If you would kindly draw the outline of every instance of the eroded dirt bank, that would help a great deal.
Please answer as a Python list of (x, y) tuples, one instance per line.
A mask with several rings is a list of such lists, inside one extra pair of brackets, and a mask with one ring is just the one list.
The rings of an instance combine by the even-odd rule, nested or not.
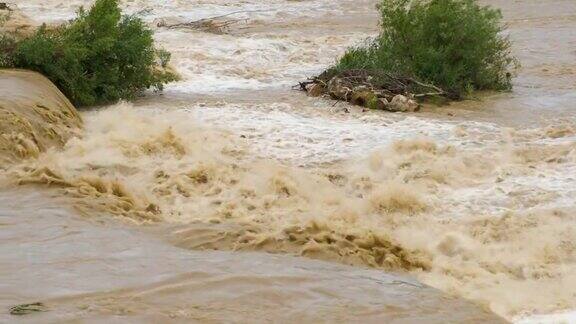
[(15, 70), (0, 70), (0, 128), (3, 132), (0, 136), (0, 168), (5, 168), (8, 164), (30, 158), (36, 158), (43, 152), (52, 147), (62, 147), (69, 138), (80, 133), (82, 121), (76, 110), (69, 101), (49, 80), (38, 74), (31, 72)]

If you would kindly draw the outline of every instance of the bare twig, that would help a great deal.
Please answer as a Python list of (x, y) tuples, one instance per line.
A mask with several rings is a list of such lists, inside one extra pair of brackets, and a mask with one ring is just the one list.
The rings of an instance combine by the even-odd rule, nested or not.
[(416, 84), (426, 88), (430, 88), (436, 90), (438, 94), (442, 94), (442, 95), (446, 93), (446, 92), (438, 87), (435, 86), (430, 84), (426, 84), (418, 81), (411, 78), (409, 78), (410, 81)]

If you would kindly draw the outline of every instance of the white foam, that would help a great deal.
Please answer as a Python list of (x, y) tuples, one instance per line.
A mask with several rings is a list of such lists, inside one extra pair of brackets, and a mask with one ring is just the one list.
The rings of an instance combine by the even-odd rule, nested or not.
[(518, 318), (517, 318), (512, 321), (516, 324), (565, 324), (576, 323), (576, 311), (571, 311), (567, 312), (545, 315), (536, 315)]
[[(139, 14), (149, 21), (158, 18), (170, 16), (193, 20), (201, 19), (238, 12), (233, 16), (238, 18), (265, 19), (279, 19), (292, 16), (305, 17), (314, 17), (325, 14), (343, 13), (342, 4), (331, 0), (311, 1), (292, 1), (276, 0), (262, 1), (252, 0), (233, 2), (222, 0), (174, 0), (170, 1), (158, 0), (126, 0), (121, 2), (124, 12), (128, 14)], [(27, 0), (16, 4), (37, 21), (48, 22), (74, 18), (75, 12), (82, 6), (88, 7), (95, 1), (91, 0), (69, 0), (64, 2), (55, 0)], [(360, 10), (365, 10), (367, 6), (360, 5), (350, 8), (346, 8), (348, 13)], [(361, 1), (365, 4), (371, 1)]]
[(195, 93), (210, 93), (230, 90), (245, 89), (288, 88), (307, 77), (320, 73), (323, 68), (329, 65), (349, 46), (365, 38), (366, 34), (357, 34), (334, 36), (294, 36), (284, 35), (280, 37), (246, 37), (171, 30), (158, 33), (156, 39), (173, 53), (173, 62), (184, 78), (182, 82), (167, 86), (166, 92)]
[[(155, 37), (160, 46), (167, 48), (173, 55), (172, 63), (185, 80), (166, 86), (166, 93), (211, 93), (243, 89), (287, 88), (308, 76), (315, 75), (341, 55), (347, 47), (362, 41), (368, 34), (348, 31), (345, 35), (309, 35), (284, 31), (264, 33), (260, 36), (217, 35), (209, 33), (184, 30), (170, 30), (159, 28), (156, 32)], [(314, 16), (342, 14), (342, 5), (327, 1), (315, 1), (287, 2), (278, 0), (263, 3), (259, 1), (245, 1), (235, 4), (228, 1), (177, 1), (139, 0), (137, 1), (124, 1), (122, 5), (127, 13), (141, 12), (144, 19), (151, 23), (162, 18), (174, 18), (184, 21), (189, 21), (241, 11), (232, 17), (255, 20), (281, 20), (291, 16)], [(47, 1), (31, 0), (18, 5), (24, 12), (39, 22), (49, 22), (66, 20), (74, 17), (74, 13), (81, 5), (88, 6), (93, 2), (86, 0), (75, 0), (62, 4), (57, 1)], [(355, 10), (368, 10), (370, 6), (360, 6)]]
[[(460, 123), (442, 122), (413, 117), (402, 118), (382, 117), (370, 119), (310, 117), (288, 112), (297, 109), (287, 104), (277, 104), (264, 108), (257, 105), (246, 107), (234, 104), (216, 108), (212, 107), (195, 106), (188, 109), (194, 118), (204, 123), (232, 129), (234, 132), (252, 139), (252, 149), (260, 156), (302, 165), (326, 163), (363, 156), (376, 149), (385, 147), (398, 140), (419, 137), (429, 137), (441, 143), (473, 148), (478, 145), (475, 141), (458, 138), (453, 132)], [(496, 128), (491, 124), (463, 123), (472, 127)]]

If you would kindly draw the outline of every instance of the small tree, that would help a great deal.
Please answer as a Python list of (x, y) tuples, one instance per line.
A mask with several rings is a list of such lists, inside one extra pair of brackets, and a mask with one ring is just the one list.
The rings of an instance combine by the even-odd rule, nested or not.
[(154, 47), (153, 34), (140, 18), (133, 16), (122, 16), (117, 0), (97, 0), (88, 12), (81, 8), (76, 19), (65, 25), (52, 29), (42, 26), (34, 35), (18, 41), (8, 54), (2, 53), (9, 58), (3, 59), (13, 67), (35, 70), (43, 74), (53, 81), (75, 104), (82, 106), (108, 103), (123, 99), (132, 99), (147, 89), (152, 88), (160, 91), (165, 84), (176, 79), (176, 76), (165, 69), (167, 63), (163, 61), (161, 66)]
[(474, 90), (509, 90), (512, 86), (511, 80), (512, 72), (517, 65), (517, 60), (511, 56), (511, 44), (504, 31), (501, 21), (502, 16), (500, 11), (486, 6), (479, 6), (475, 0), (383, 0), (379, 7), (382, 19), (381, 26), (382, 30), (378, 38), (368, 45), (350, 49), (330, 71), (327, 75), (334, 75), (347, 70), (358, 69), (372, 71), (378, 83), (378, 76), (383, 74), (409, 77), (441, 87), (453, 98), (459, 98)]

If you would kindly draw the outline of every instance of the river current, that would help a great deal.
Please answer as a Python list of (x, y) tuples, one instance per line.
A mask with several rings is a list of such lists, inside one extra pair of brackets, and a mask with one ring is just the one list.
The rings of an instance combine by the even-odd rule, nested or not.
[[(174, 67), (184, 79), (167, 87), (163, 94), (151, 94), (137, 101), (82, 111), (84, 134), (71, 139), (62, 150), (52, 150), (2, 171), (0, 234), (2, 270), (2, 305), (28, 302), (32, 295), (58, 306), (49, 319), (117, 320), (121, 314), (136, 314), (132, 320), (193, 319), (200, 321), (234, 320), (234, 312), (253, 311), (264, 319), (294, 320), (383, 320), (395, 310), (376, 316), (380, 286), (373, 284), (386, 271), (407, 274), (415, 279), (403, 285), (429, 285), (451, 296), (466, 298), (518, 324), (569, 321), (576, 306), (576, 35), (576, 2), (569, 0), (532, 1), (487, 0), (482, 2), (501, 8), (522, 65), (511, 93), (483, 94), (481, 98), (407, 114), (376, 112), (316, 98), (291, 90), (292, 85), (330, 65), (347, 48), (379, 33), (374, 0), (310, 1), (122, 0), (124, 11), (140, 15), (154, 28), (156, 41), (173, 54)], [(57, 22), (72, 18), (78, 7), (91, 1), (21, 0), (16, 5), (35, 22)], [(162, 28), (157, 23), (197, 20), (231, 13), (241, 21), (222, 33)], [(397, 299), (408, 303), (422, 292), (407, 291)], [(314, 314), (306, 309), (312, 303), (327, 311)], [(381, 280), (404, 282), (392, 276)]]

